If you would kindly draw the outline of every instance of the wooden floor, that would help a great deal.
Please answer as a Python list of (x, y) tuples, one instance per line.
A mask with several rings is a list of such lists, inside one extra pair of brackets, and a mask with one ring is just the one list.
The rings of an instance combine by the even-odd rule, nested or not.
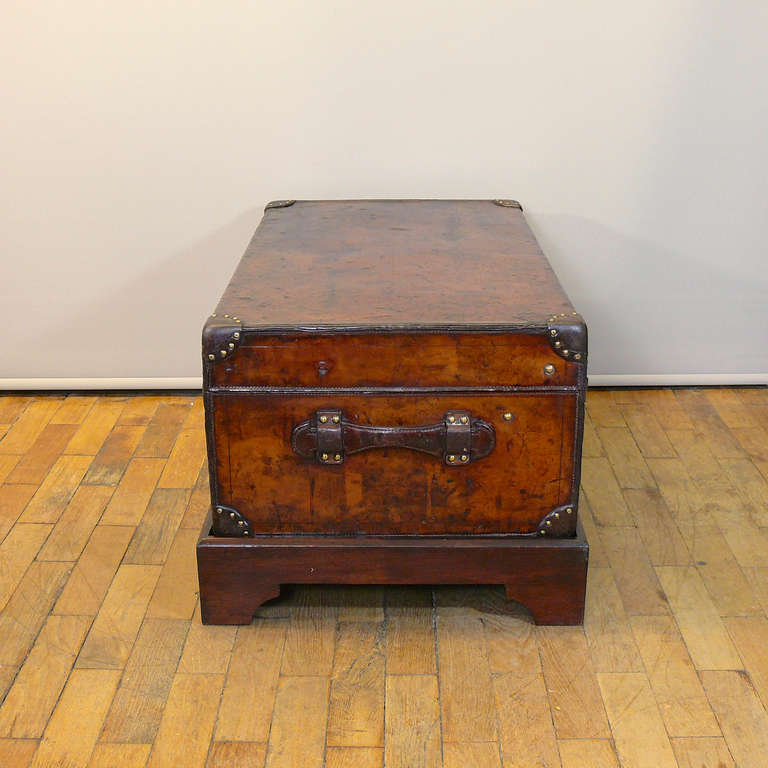
[(197, 603), (194, 545), (208, 501), (200, 397), (166, 396), (0, 396), (0, 667), (0, 767), (50, 767), (369, 768), (500, 768), (668, 768), (767, 768), (768, 755), (768, 389), (590, 391), (584, 448), (582, 516), (592, 548), (585, 626), (534, 628), (524, 608), (506, 602), (500, 588), (296, 588), (269, 605), (250, 627), (202, 627)]

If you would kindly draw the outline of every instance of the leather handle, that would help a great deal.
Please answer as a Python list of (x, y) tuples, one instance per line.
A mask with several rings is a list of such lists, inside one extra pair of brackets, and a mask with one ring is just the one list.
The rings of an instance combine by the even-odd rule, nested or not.
[(406, 427), (370, 426), (357, 424), (344, 417), (342, 411), (334, 409), (323, 409), (317, 411), (293, 429), (291, 443), (293, 450), (300, 456), (313, 459), (320, 464), (335, 465), (343, 463), (347, 455), (375, 448), (405, 448), (429, 454), (441, 458), (447, 466), (463, 466), (489, 455), (495, 446), (495, 430), (491, 424), (481, 419), (474, 418), (469, 411), (447, 411), (441, 422), (422, 426)]

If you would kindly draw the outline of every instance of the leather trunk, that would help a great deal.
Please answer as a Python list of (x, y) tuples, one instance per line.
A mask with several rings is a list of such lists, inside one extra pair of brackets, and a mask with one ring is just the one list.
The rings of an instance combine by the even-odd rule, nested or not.
[(264, 217), (219, 304), (203, 330), (204, 388), (214, 535), (254, 537), (259, 535), (573, 537), (576, 531), (587, 352), (586, 326), (564, 293), (515, 201), (280, 201), (268, 204)]

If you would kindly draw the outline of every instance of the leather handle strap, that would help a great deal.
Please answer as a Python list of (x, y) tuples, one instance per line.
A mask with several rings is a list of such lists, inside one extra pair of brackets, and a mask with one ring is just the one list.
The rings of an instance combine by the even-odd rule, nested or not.
[(495, 446), (495, 430), (491, 424), (481, 419), (474, 418), (469, 411), (457, 410), (446, 412), (441, 422), (422, 426), (406, 427), (370, 426), (357, 424), (345, 418), (341, 410), (331, 409), (320, 409), (293, 429), (291, 443), (294, 452), (305, 458), (310, 458), (321, 464), (334, 465), (343, 463), (347, 455), (375, 448), (405, 448), (429, 454), (442, 459), (447, 466), (463, 466), (489, 455)]

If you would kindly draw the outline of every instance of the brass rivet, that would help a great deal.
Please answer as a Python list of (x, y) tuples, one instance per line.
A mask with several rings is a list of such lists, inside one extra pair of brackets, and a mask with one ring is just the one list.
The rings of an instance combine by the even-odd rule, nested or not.
[(553, 516), (555, 519), (559, 519), (560, 515), (559, 512), (555, 512)]
[(452, 415), (448, 417), (448, 422), (451, 423), (455, 423), (455, 416)]
[(573, 317), (574, 316), (578, 316), (578, 313), (576, 312), (572, 312)]
[(234, 350), (235, 346), (235, 344), (231, 342), (228, 344), (228, 348), (231, 350)]
[(581, 354), (579, 353), (575, 353), (574, 355), (574, 359), (579, 360), (581, 359)]
[(222, 349), (220, 352), (221, 357), (226, 357), (227, 353), (226, 350)]
[(542, 529), (539, 531), (540, 535), (545, 535), (546, 533), (547, 532), (543, 529)]
[(341, 459), (342, 458), (340, 454), (336, 454), (334, 457), (335, 461), (339, 462)]
[(573, 513), (573, 509), (570, 507), (569, 506), (566, 510), (566, 513), (570, 515), (571, 514)]
[(455, 462), (455, 455), (449, 455), (448, 457), (448, 461), (452, 463)]
[(233, 316), (232, 319), (236, 321), (239, 321), (239, 318), (235, 316)]
[(462, 455), (461, 457), (461, 461), (463, 462), (467, 462), (468, 460), (468, 456), (466, 455)]
[(217, 513), (221, 515), (222, 513), (223, 515), (223, 509), (221, 507), (217, 507)]
[(319, 419), (321, 423), (325, 423), (328, 421), (328, 417), (324, 415), (321, 415)]
[(323, 453), (321, 456), (321, 458), (323, 461), (327, 461), (329, 457), (327, 453)]
[(552, 376), (555, 374), (556, 370), (554, 365), (550, 364), (546, 364), (543, 369), (544, 373), (548, 376)]
[(551, 520), (547, 520), (546, 523), (547, 526), (551, 526), (552, 525), (552, 521)]
[(562, 346), (562, 342), (558, 341), (556, 341), (554, 342), (554, 346), (557, 350), (558, 349)]
[(503, 415), (503, 419), (506, 421), (511, 421), (513, 418), (513, 414), (510, 412), (505, 412)]
[(209, 354), (208, 357), (209, 360), (213, 360), (215, 359), (215, 355), (213, 354)]
[(239, 332), (235, 332), (233, 335), (233, 336), (236, 340), (240, 339), (240, 334)]
[(558, 331), (555, 329), (551, 329), (550, 331), (550, 335), (554, 337), (558, 335)]
[(338, 416), (333, 416), (332, 418), (332, 422), (335, 423), (339, 423), (340, 421), (340, 417)]
[(234, 512), (230, 512), (230, 517), (231, 519), (235, 519), (236, 516)]
[(241, 521), (238, 521), (238, 525), (242, 527), (242, 526), (246, 525), (245, 524), (243, 520), (239, 520)]
[(563, 356), (568, 356), (570, 353), (568, 349), (566, 349), (562, 351)]
[(242, 535), (245, 536), (249, 536), (249, 532), (246, 530), (244, 530)]
[(469, 421), (468, 415), (467, 417), (466, 415), (461, 417), (461, 423), (463, 424), (467, 424)]
[(225, 314), (224, 316), (225, 318), (229, 318), (229, 314)]
[(212, 317), (216, 318), (215, 317), (217, 316), (216, 313), (212, 313), (211, 316)]

